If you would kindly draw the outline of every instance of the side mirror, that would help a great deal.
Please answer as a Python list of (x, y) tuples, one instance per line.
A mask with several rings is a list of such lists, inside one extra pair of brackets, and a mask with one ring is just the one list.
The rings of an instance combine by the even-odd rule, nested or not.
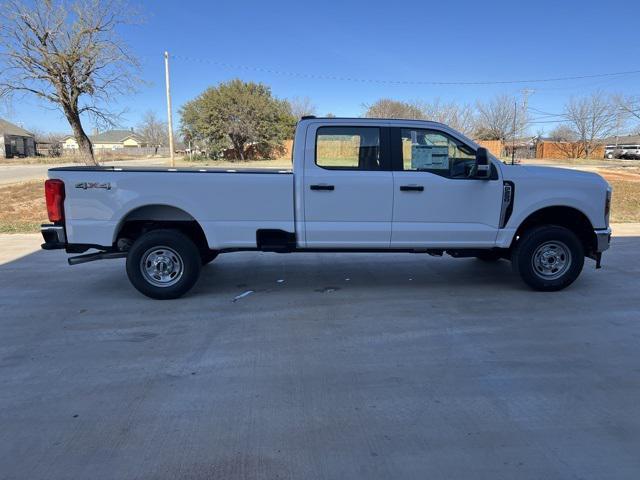
[(488, 180), (491, 176), (491, 163), (489, 159), (489, 154), (487, 148), (481, 147), (476, 150), (475, 167), (476, 173), (474, 178), (480, 179), (484, 179)]

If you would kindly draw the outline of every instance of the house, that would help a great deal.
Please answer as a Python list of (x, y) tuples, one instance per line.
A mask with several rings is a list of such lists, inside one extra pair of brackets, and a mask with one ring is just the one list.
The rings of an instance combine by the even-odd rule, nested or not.
[(1, 118), (0, 119), (0, 158), (9, 158), (18, 157), (35, 156), (36, 152), (35, 141), (33, 134)]
[(640, 135), (621, 135), (619, 136), (614, 136), (608, 137), (602, 140), (601, 143), (608, 146), (612, 146), (616, 147), (630, 145), (640, 145)]
[[(114, 150), (124, 148), (129, 148), (148, 147), (147, 142), (138, 134), (131, 130), (111, 130), (95, 135), (89, 137), (95, 151), (102, 150)], [(63, 150), (69, 150), (78, 149), (78, 145), (73, 135), (69, 135), (60, 140)]]

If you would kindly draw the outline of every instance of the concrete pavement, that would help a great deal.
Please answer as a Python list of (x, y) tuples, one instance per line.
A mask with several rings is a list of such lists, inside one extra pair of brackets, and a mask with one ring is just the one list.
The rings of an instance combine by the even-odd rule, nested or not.
[[(47, 169), (62, 166), (79, 165), (70, 163), (63, 163), (59, 164), (34, 164), (0, 165), (0, 185), (16, 183), (47, 178)], [(144, 158), (145, 159), (120, 161), (101, 162), (101, 165), (134, 166), (149, 166), (166, 165), (167, 160), (155, 158), (150, 159)]]
[(292, 254), (242, 253), (222, 255), (204, 269), (201, 281), (188, 297), (166, 303), (141, 297), (127, 282), (122, 259), (67, 267), (64, 253), (35, 251), (40, 240), (34, 235), (0, 236), (0, 461), (0, 479), (78, 478), (107, 479), (276, 479), (557, 479), (637, 479), (640, 475), (640, 267), (640, 230), (636, 225), (617, 238), (598, 272), (589, 260), (580, 279), (563, 293), (530, 292), (512, 273), (508, 261), (488, 264), (472, 259), (435, 258), (408, 254)]

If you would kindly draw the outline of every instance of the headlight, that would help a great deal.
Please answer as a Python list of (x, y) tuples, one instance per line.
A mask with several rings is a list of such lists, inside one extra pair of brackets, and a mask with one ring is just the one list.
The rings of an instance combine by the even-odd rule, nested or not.
[(609, 226), (610, 210), (611, 204), (612, 190), (608, 189), (606, 194), (605, 209), (604, 211), (605, 215), (605, 220), (607, 228)]

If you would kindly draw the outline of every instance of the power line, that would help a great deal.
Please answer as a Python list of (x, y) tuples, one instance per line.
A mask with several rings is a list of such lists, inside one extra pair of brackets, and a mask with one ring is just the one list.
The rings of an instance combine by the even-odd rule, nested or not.
[(443, 86), (470, 86), (493, 85), (546, 83), (608, 77), (616, 77), (629, 75), (640, 74), (640, 70), (635, 70), (584, 75), (578, 75), (546, 78), (482, 81), (478, 80), (468, 81), (437, 81), (378, 79), (333, 75), (298, 72), (255, 66), (229, 63), (208, 59), (198, 58), (180, 55), (171, 55), (172, 59), (185, 61), (209, 64), (233, 70), (244, 70), (292, 77), (321, 80), (398, 85), (420, 85)]
[[(589, 119), (591, 116), (582, 117), (574, 116), (564, 113), (551, 113), (540, 110), (530, 106), (529, 109), (535, 113), (543, 115), (535, 118), (526, 123), (534, 124), (557, 123), (564, 123), (577, 120), (582, 121)], [(615, 109), (622, 113), (612, 113), (604, 115), (601, 117), (610, 119), (615, 118), (619, 118), (624, 113), (635, 115), (636, 114), (636, 110), (619, 106)], [(543, 120), (546, 118), (556, 118), (553, 120)]]

